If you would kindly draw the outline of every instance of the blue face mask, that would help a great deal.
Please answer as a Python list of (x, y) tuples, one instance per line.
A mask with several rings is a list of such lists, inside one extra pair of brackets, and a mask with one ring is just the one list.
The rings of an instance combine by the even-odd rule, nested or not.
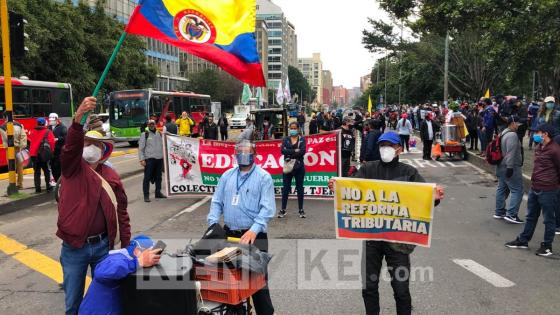
[(297, 136), (299, 134), (298, 130), (290, 129), (289, 131), (289, 135), (292, 136)]
[(546, 103), (546, 107), (549, 111), (550, 110), (554, 109), (555, 105), (553, 102), (550, 102)]
[(538, 134), (534, 134), (533, 136), (533, 140), (534, 142), (539, 144), (543, 143), (544, 139), (542, 135)]
[(254, 162), (254, 154), (250, 153), (237, 153), (236, 156), (237, 164), (240, 166), (249, 166), (253, 164)]

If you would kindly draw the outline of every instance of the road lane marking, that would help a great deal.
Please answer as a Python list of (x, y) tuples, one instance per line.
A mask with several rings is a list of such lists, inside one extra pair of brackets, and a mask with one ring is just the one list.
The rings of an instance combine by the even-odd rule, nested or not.
[(507, 279), (474, 261), (469, 259), (452, 259), (453, 262), (462, 267), (486, 281), (496, 287), (501, 288), (505, 288), (515, 286), (515, 283)]
[[(0, 180), (8, 180), (9, 177), (9, 173), (1, 173), (0, 176)], [(33, 174), (34, 172), (35, 171), (31, 168), (26, 168), (23, 173), (26, 175)]]
[[(478, 154), (474, 154), (470, 153), (472, 154), (470, 155), (474, 157), (485, 161), (485, 158), (477, 155)], [(530, 181), (531, 179), (531, 177), (530, 176), (525, 174), (526, 173), (522, 173), (522, 176), (526, 179)], [(477, 168), (476, 166), (472, 165), (473, 167)]]
[(137, 158), (135, 157), (133, 158), (132, 158), (120, 161), (110, 163), (113, 165), (116, 165), (129, 162), (132, 161), (137, 160)]
[(121, 180), (123, 182), (124, 182), (137, 178), (142, 177), (145, 175), (142, 173), (140, 174), (138, 174), (133, 176), (127, 177)]
[[(63, 276), (62, 267), (59, 262), (37, 251), (28, 248), (27, 246), (12, 239), (3, 234), (0, 234), (0, 251), (4, 252), (7, 255), (23, 264), (31, 269), (36, 271), (46, 276), (60, 285), (63, 281)], [(86, 280), (86, 291), (91, 282), (91, 278), (87, 275)]]
[(196, 203), (186, 208), (169, 219), (168, 218), (169, 221), (174, 220), (178, 217), (186, 213), (189, 213), (195, 210), (204, 204), (209, 200), (212, 198), (209, 196), (207, 196), (205, 197)]

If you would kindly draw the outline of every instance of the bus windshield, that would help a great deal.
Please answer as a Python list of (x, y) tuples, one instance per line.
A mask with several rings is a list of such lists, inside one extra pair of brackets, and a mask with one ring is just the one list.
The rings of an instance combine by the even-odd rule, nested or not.
[(147, 121), (147, 111), (148, 91), (124, 91), (111, 94), (110, 113), (111, 125), (118, 128), (138, 127)]

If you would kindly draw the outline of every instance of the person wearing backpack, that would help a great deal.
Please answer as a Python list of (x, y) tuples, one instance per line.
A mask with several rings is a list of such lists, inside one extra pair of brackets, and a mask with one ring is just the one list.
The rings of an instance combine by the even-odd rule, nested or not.
[(148, 124), (148, 131), (145, 131), (139, 140), (139, 147), (138, 152), (140, 165), (144, 167), (143, 192), (145, 202), (150, 202), (149, 193), (150, 182), (155, 183), (155, 199), (164, 199), (167, 197), (161, 193), (161, 189), (163, 166), (163, 142), (161, 133), (156, 128), (156, 122), (153, 120), (149, 120)]
[[(498, 179), (498, 184), (496, 194), (496, 209), (493, 217), (497, 219), (503, 219), (510, 223), (519, 224), (525, 223), (518, 217), (519, 210), (523, 196), (523, 185), (522, 168), (523, 160), (521, 150), (521, 143), (517, 135), (517, 131), (520, 121), (518, 116), (510, 116), (507, 119), (508, 126), (499, 135), (499, 143), (502, 155), (502, 159), (498, 163), (496, 169), (496, 175)], [(506, 211), (506, 200), (509, 193), (510, 199), (509, 206)]]
[(55, 140), (53, 132), (46, 128), (46, 119), (42, 117), (36, 119), (37, 126), (30, 134), (29, 138), (30, 146), (30, 155), (33, 163), (35, 191), (38, 193), (42, 192), (41, 185), (41, 170), (43, 170), (45, 180), (47, 193), (53, 189), (50, 185), (50, 179), (51, 175), (48, 163), (52, 158), (54, 154)]

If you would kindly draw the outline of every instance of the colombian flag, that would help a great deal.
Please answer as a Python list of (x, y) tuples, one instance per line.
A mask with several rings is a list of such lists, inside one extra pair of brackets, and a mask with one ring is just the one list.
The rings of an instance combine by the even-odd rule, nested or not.
[(134, 34), (152, 38), (175, 46), (192, 54), (216, 64), (235, 77), (248, 84), (255, 86), (266, 86), (265, 80), (260, 62), (255, 39), (256, 9), (256, 0), (141, 0), (132, 15), (125, 31), (130, 34)]

